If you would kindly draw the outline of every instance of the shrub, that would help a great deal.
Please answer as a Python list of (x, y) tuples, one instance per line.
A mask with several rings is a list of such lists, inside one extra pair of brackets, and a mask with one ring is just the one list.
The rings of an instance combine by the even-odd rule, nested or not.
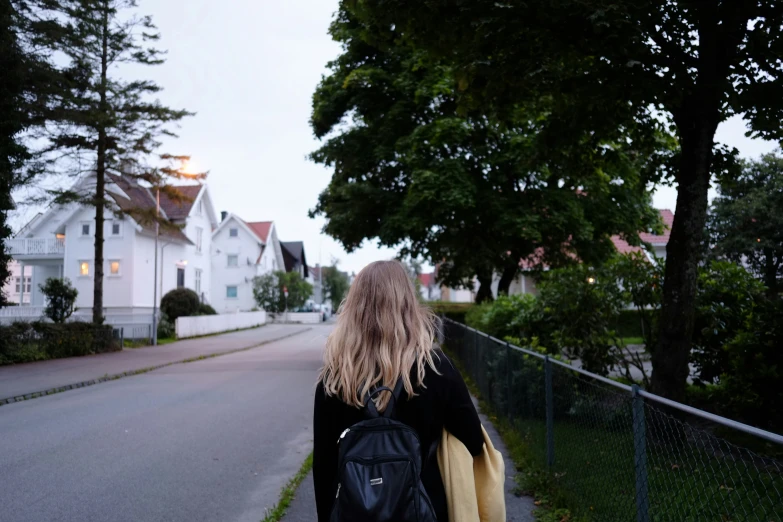
[(183, 317), (192, 316), (198, 314), (201, 304), (199, 297), (193, 290), (185, 288), (180, 288), (169, 291), (162, 299), (160, 307), (163, 314), (165, 314), (172, 323), (179, 317)]
[(205, 303), (201, 303), (199, 307), (198, 314), (199, 315), (217, 315), (217, 313), (213, 307)]
[(91, 323), (75, 322), (61, 324), (40, 322), (28, 323), (19, 322), (9, 326), (0, 326), (0, 364), (20, 363), (48, 359), (78, 356), (120, 350), (119, 341), (113, 338), (113, 327), (106, 325), (95, 325)]
[(473, 308), (477, 306), (472, 303), (456, 303), (452, 302), (432, 301), (425, 304), (430, 307), (432, 311), (436, 314), (464, 324), (466, 324), (466, 314)]
[(175, 335), (175, 329), (174, 324), (168, 317), (165, 313), (162, 313), (157, 328), (157, 335), (158, 339), (164, 339), (173, 338)]
[(746, 327), (756, 304), (764, 300), (765, 286), (742, 267), (729, 262), (713, 262), (700, 270), (696, 300), (696, 312), (692, 345), (691, 361), (698, 371), (698, 383), (716, 383), (721, 375), (729, 371), (729, 357), (725, 347), (738, 333)]
[(47, 305), (44, 312), (47, 317), (56, 323), (63, 323), (72, 315), (75, 310), (75, 303), (79, 292), (72, 286), (69, 279), (52, 278), (48, 278), (45, 283), (38, 286), (47, 299)]
[(721, 383), (725, 391), (726, 406), (733, 417), (762, 428), (777, 432), (783, 431), (783, 388), (780, 384), (783, 380), (783, 324), (783, 300), (776, 298), (770, 300), (764, 299), (754, 303), (745, 320), (742, 330), (725, 345), (726, 372), (721, 375)]
[(614, 329), (620, 311), (625, 304), (623, 293), (610, 266), (595, 268), (580, 264), (548, 272), (539, 284), (539, 295), (535, 313), (531, 316), (530, 330), (537, 333), (544, 346), (557, 348), (570, 359), (579, 359), (586, 370), (605, 375), (618, 364), (622, 356), (616, 348), (621, 344)]
[(469, 310), (466, 316), (466, 323), (470, 326), (500, 339), (505, 339), (509, 337), (529, 337), (530, 323), (530, 316), (536, 304), (536, 298), (528, 293), (524, 295), (501, 296), (495, 301), (475, 306)]

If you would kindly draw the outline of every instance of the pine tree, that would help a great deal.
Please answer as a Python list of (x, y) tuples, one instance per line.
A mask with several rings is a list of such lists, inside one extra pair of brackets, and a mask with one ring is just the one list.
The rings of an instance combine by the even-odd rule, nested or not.
[[(8, 224), (8, 214), (14, 207), (12, 194), (15, 189), (30, 182), (41, 170), (35, 153), (29, 149), (24, 140), (24, 133), (47, 120), (49, 106), (61, 85), (56, 71), (46, 58), (46, 49), (39, 45), (43, 36), (57, 26), (51, 20), (41, 16), (44, 11), (34, 0), (0, 0), (0, 237), (0, 289), (11, 274), (7, 268), (11, 258), (5, 247), (5, 240), (11, 236), (11, 230)], [(4, 306), (6, 297), (0, 291), (0, 306)], [(47, 5), (56, 6), (57, 1), (47, 0)]]
[[(49, 152), (57, 154), (59, 171), (90, 182), (56, 193), (56, 203), (73, 203), (95, 207), (93, 323), (103, 322), (104, 232), (105, 212), (121, 213), (106, 193), (107, 175), (114, 174), (156, 186), (176, 200), (183, 197), (165, 181), (183, 174), (171, 163), (188, 158), (181, 156), (157, 156), (168, 164), (161, 167), (150, 161), (164, 136), (175, 136), (170, 127), (191, 113), (166, 107), (151, 97), (161, 91), (161, 87), (149, 80), (125, 80), (118, 75), (118, 68), (128, 65), (158, 65), (163, 63), (164, 52), (153, 46), (160, 36), (150, 16), (139, 16), (132, 11), (138, 6), (136, 0), (63, 0), (61, 11), (65, 21), (54, 45), (69, 60), (64, 73), (68, 77), (70, 97), (61, 105), (57, 123), (51, 127)], [(159, 219), (154, 210), (138, 209), (133, 217), (144, 222)]]

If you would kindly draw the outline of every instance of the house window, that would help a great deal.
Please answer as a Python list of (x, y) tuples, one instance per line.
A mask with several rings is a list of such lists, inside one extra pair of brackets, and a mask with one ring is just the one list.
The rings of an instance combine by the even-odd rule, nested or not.
[(79, 264), (79, 275), (85, 277), (90, 275), (90, 263), (87, 261), (80, 261)]
[(201, 293), (202, 274), (202, 270), (200, 269), (196, 269), (195, 272), (195, 289), (196, 293), (200, 295)]
[(90, 236), (90, 224), (88, 223), (82, 223), (81, 226), (81, 236)]
[(114, 236), (120, 236), (121, 234), (121, 223), (117, 221), (113, 221), (111, 225), (111, 235)]
[(228, 255), (227, 258), (227, 266), (230, 267), (237, 267), (238, 265), (238, 255), (234, 254), (232, 255)]
[(198, 203), (197, 208), (197, 215), (201, 216), (203, 212), (203, 202), (201, 199)]
[(226, 289), (226, 298), (232, 299), (236, 299), (238, 296), (238, 287), (236, 286), (227, 286)]
[(202, 228), (196, 228), (196, 250), (197, 254), (202, 252), (202, 248), (203, 230)]
[(183, 288), (185, 285), (185, 268), (179, 268), (178, 266), (177, 271), (177, 288)]
[(116, 260), (111, 260), (110, 262), (109, 260), (110, 275), (112, 275), (116, 276), (120, 275), (120, 261)]
[(239, 237), (238, 236), (238, 228), (230, 228), (229, 231), (229, 236), (233, 238)]

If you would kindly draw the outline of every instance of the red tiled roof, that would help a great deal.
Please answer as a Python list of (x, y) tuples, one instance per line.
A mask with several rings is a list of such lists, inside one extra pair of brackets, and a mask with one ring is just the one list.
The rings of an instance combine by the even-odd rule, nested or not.
[[(150, 190), (129, 179), (108, 173), (108, 179), (128, 196), (127, 198), (113, 192), (111, 187), (107, 187), (107, 192), (116, 203), (120, 210), (133, 218), (148, 232), (154, 232), (154, 217), (148, 220), (145, 215), (156, 208), (156, 201)], [(159, 231), (160, 235), (185, 242), (191, 242), (176, 224), (167, 225), (163, 223)], [(173, 219), (166, 213), (169, 223)], [(163, 194), (161, 194), (161, 208), (163, 201)]]
[(272, 221), (266, 221), (262, 222), (245, 222), (248, 226), (259, 238), (262, 242), (266, 243), (273, 223)]
[(643, 242), (647, 242), (653, 244), (662, 244), (664, 245), (668, 243), (674, 219), (674, 214), (671, 210), (665, 209), (659, 210), (664, 227), (663, 235), (659, 235), (648, 233), (640, 233), (640, 237)]
[(176, 186), (176, 191), (182, 194), (182, 199), (174, 200), (168, 194), (161, 192), (160, 197), (160, 204), (167, 217), (171, 220), (180, 220), (185, 219), (189, 215), (194, 202), (203, 186), (199, 184), (197, 185), (190, 185)]

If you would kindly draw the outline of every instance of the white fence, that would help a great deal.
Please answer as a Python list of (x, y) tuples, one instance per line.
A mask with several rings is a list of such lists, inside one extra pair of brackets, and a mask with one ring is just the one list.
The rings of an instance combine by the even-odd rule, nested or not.
[(230, 331), (263, 325), (266, 321), (266, 312), (261, 311), (257, 312), (249, 312), (228, 314), (186, 317), (177, 318), (175, 323), (176, 337), (180, 339)]
[(319, 324), (323, 319), (322, 313), (318, 312), (308, 312), (290, 313), (286, 313), (270, 314), (270, 321), (277, 323), (290, 323), (313, 324)]

